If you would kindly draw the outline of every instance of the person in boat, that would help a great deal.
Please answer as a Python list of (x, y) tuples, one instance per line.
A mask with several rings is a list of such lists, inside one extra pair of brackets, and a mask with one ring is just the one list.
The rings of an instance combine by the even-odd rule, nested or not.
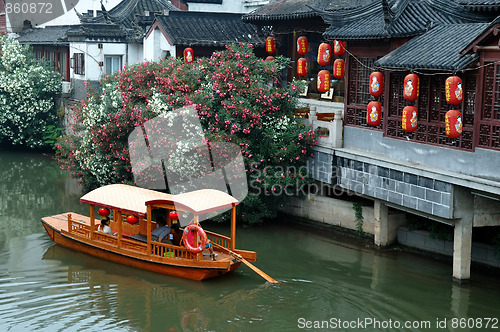
[[(218, 255), (214, 253), (214, 251), (213, 246), (210, 240), (208, 238), (205, 247), (205, 249), (208, 249), (210, 253), (210, 258), (211, 256), (214, 261), (217, 260), (214, 258)], [(187, 236), (187, 241), (192, 245), (190, 246), (194, 246), (194, 232), (189, 232)]]
[(171, 224), (171, 233), (173, 237), (172, 240), (172, 244), (178, 246), (181, 244), (183, 233), (180, 229), (179, 223), (175, 222)]
[(167, 227), (165, 219), (163, 216), (158, 216), (156, 219), (158, 226), (155, 230), (153, 230), (151, 234), (154, 241), (162, 242), (163, 243), (172, 244), (171, 237), (170, 238), (171, 233), (171, 229), (168, 225)]
[(112, 230), (112, 228), (108, 225), (110, 224), (110, 220), (108, 216), (106, 216), (101, 219), (101, 224), (99, 228), (99, 231), (110, 235), (115, 235)]

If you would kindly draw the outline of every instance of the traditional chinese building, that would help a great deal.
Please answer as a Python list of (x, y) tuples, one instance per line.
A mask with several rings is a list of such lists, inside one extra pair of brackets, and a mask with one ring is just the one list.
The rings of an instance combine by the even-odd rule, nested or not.
[[(312, 161), (312, 175), (321, 182), (373, 200), (375, 217), (374, 236), (376, 245), (384, 246), (395, 240), (397, 224), (389, 222), (389, 211), (402, 211), (454, 226), (453, 276), (459, 280), (469, 279), (473, 228), (500, 226), (500, 176), (497, 168), (500, 158), (500, 115), (498, 90), (500, 50), (498, 33), (500, 2), (486, 0), (472, 1), (460, 0), (450, 1), (430, 0), (408, 1), (312, 1), (292, 0), (274, 2), (245, 16), (244, 20), (266, 29), (280, 41), (282, 54), (296, 58), (295, 40), (301, 34), (313, 40), (326, 41), (333, 45), (335, 40), (346, 42), (344, 55), (336, 57), (345, 60), (345, 77), (332, 83), (339, 98), (330, 101), (310, 92), (303, 102), (312, 110), (310, 120), (316, 126), (329, 129), (329, 135), (338, 135), (335, 140), (321, 142)], [(374, 126), (367, 122), (367, 106), (372, 100), (380, 103), (380, 123)], [(383, 78), (378, 87), (384, 90), (379, 98), (371, 94), (370, 77), (373, 72), (380, 72)], [(319, 124), (317, 115), (324, 112), (342, 113), (336, 117), (337, 124)], [(458, 77), (462, 83), (452, 91), (445, 91), (448, 77)], [(451, 105), (446, 99), (456, 91), (460, 98), (458, 105)], [(407, 100), (404, 94), (418, 88), (415, 100)], [(318, 55), (314, 44), (308, 55), (311, 62)], [(313, 91), (316, 72), (313, 67), (309, 77)], [(317, 23), (316, 30), (303, 18), (313, 19)], [(448, 134), (452, 128), (458, 135), (452, 138)], [(450, 125), (450, 114), (456, 114)]]

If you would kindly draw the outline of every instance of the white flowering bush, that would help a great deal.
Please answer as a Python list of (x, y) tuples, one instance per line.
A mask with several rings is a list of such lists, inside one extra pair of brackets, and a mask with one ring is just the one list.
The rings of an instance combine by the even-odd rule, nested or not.
[(26, 146), (30, 148), (41, 148), (47, 146), (55, 134), (60, 133), (57, 117), (54, 105), (54, 98), (61, 90), (61, 78), (59, 74), (36, 62), (32, 53), (27, 46), (20, 45), (17, 41), (3, 35), (0, 38), (0, 110), (0, 143)]

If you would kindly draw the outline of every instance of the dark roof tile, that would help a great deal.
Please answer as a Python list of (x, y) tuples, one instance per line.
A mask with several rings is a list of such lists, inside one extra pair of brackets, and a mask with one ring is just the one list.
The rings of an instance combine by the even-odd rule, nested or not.
[(180, 11), (176, 12), (172, 12), (167, 16), (165, 15), (157, 16), (157, 19), (163, 29), (173, 43), (178, 45), (203, 46), (222, 46), (231, 43), (250, 43), (259, 47), (265, 45), (265, 40), (261, 37), (257, 35), (256, 27), (250, 24), (245, 23), (241, 20), (242, 14), (191, 12)]
[(44, 28), (34, 28), (23, 31), (19, 33), (19, 37), (16, 39), (22, 44), (43, 45), (67, 45), (66, 32), (72, 27), (65, 25), (67, 26), (48, 26)]
[(470, 23), (468, 24), (458, 24), (440, 25), (433, 28), (429, 31), (420, 36), (414, 38), (375, 62), (375, 66), (387, 68), (406, 68), (410, 70), (423, 69), (456, 71), (464, 69), (478, 58), (477, 53), (467, 54), (462, 57), (461, 53), (469, 44), (489, 27), (489, 23)]

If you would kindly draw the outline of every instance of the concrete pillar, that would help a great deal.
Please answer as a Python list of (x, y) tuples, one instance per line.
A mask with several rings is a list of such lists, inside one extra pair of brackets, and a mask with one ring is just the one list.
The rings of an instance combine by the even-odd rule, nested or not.
[(383, 202), (379, 200), (374, 200), (374, 217), (375, 221), (374, 226), (374, 241), (375, 245), (380, 246), (385, 246), (389, 245), (392, 240), (393, 239), (389, 239), (389, 227), (388, 208)]
[(342, 148), (343, 146), (343, 122), (342, 113), (338, 111), (335, 114), (333, 124), (333, 129), (330, 135), (333, 135), (332, 139), (334, 148)]
[(474, 198), (470, 191), (465, 188), (456, 186), (454, 190), (453, 214), (456, 219), (454, 230), (454, 242), (453, 265), (453, 279), (458, 282), (467, 282), (470, 278), (471, 255), (472, 243), (472, 234), (474, 210)]

